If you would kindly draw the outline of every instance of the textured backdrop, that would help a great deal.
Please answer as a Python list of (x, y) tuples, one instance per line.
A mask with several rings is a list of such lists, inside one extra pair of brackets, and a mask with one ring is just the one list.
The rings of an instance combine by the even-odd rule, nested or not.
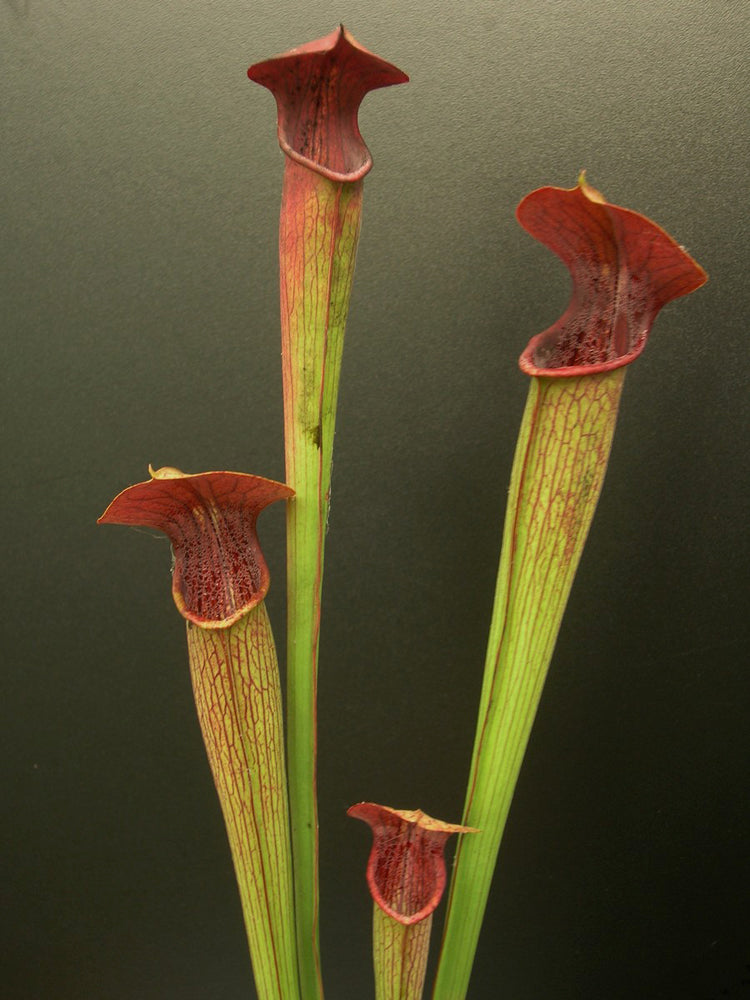
[[(363, 879), (369, 832), (344, 816), (347, 805), (364, 798), (460, 819), (512, 451), (528, 384), (515, 363), (528, 338), (558, 317), (568, 298), (564, 267), (520, 230), (512, 215), (519, 198), (541, 184), (572, 186), (581, 167), (610, 200), (649, 215), (689, 249), (710, 274), (708, 286), (662, 313), (645, 354), (629, 371), (608, 479), (568, 609), (504, 842), (469, 1000), (693, 1000), (744, 996), (748, 988), (748, 557), (747, 198), (750, 7), (744, 0), (368, 2), (261, 0), (0, 0), (0, 141), (2, 232), (3, 633), (2, 753), (2, 996), (8, 1000), (252, 1000), (250, 969), (225, 838), (192, 705), (182, 622), (170, 601), (168, 545), (150, 533), (94, 526), (114, 493), (145, 476), (147, 462), (195, 471), (230, 468), (283, 479), (276, 244), (282, 166), (271, 95), (246, 80), (248, 64), (329, 32), (340, 18), (363, 44), (410, 73), (412, 84), (368, 96), (360, 116), (376, 165), (365, 183), (365, 217), (344, 359), (327, 564), (322, 650), (320, 770), (324, 971), (330, 1000), (371, 997), (370, 904)], [(269, 602), (279, 641), (283, 639), (283, 510), (264, 513), (259, 527), (274, 578)]]

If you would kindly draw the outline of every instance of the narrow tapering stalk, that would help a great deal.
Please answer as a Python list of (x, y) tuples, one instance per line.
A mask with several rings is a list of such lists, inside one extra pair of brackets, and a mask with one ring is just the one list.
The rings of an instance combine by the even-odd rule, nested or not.
[(375, 975), (375, 1000), (420, 1000), (423, 996), (432, 925), (432, 914), (416, 924), (405, 925), (383, 911), (378, 904), (373, 905), (373, 951)]
[(608, 204), (581, 176), (575, 189), (542, 188), (526, 197), (519, 206), (518, 219), (527, 230), (561, 257), (571, 272), (574, 287), (567, 311), (555, 325), (532, 339), (519, 362), (532, 379), (513, 466), (480, 705), (463, 822), (482, 828), (482, 836), (459, 843), (433, 1000), (464, 1000), (501, 839), (561, 621), (604, 479), (627, 365), (643, 351), (654, 318), (664, 304), (699, 287), (706, 279), (705, 273), (662, 229), (635, 212)]
[(331, 34), (249, 68), (249, 77), (271, 90), (277, 101), (279, 142), (286, 155), (280, 226), (280, 266), (286, 474), (297, 495), (288, 509), (288, 629), (287, 633), (288, 713), (288, 759), (299, 965), (303, 1000), (322, 999), (318, 917), (319, 882), (316, 760), (317, 756), (316, 707), (324, 546), (329, 510), (333, 437), (343, 342), (361, 220), (362, 182), (373, 162), (359, 131), (356, 113), (369, 90), (407, 81), (407, 75), (359, 45), (341, 25)]
[(435, 995), (440, 1000), (465, 997), (500, 842), (563, 614), (606, 471), (625, 372), (624, 368), (580, 379), (532, 378), (513, 467), (475, 742), (463, 822), (482, 830), (481, 837), (461, 838), (457, 850)]
[(288, 767), (295, 865), (296, 905), (299, 934), (309, 947), (300, 946), (301, 974), (310, 998), (320, 987), (318, 912), (319, 908), (316, 771), (317, 748), (316, 715), (320, 621), (325, 538), (329, 509), (334, 429), (344, 335), (361, 219), (362, 182), (348, 183), (334, 182), (288, 159), (285, 170), (280, 229), (281, 316), (287, 482), (295, 484), (295, 499), (287, 506), (287, 580), (288, 594), (287, 671)]
[(263, 601), (235, 624), (225, 629), (206, 629), (187, 622), (187, 633), (191, 678), (200, 724), (226, 827), (240, 895), (259, 999), (296, 1000), (298, 992), (288, 808), (285, 787), (284, 750), (280, 685), (275, 643)]

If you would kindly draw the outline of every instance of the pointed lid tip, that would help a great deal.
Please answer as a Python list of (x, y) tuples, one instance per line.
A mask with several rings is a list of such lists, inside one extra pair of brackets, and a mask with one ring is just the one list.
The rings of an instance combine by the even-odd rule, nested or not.
[(358, 109), (365, 95), (372, 90), (408, 82), (408, 76), (396, 67), (359, 44), (343, 25), (339, 26), (325, 36), (253, 65), (248, 70), (248, 78), (272, 91), (277, 105), (277, 129), (280, 146), (290, 159), (334, 182), (355, 182), (361, 180), (372, 168), (372, 158), (359, 130)]

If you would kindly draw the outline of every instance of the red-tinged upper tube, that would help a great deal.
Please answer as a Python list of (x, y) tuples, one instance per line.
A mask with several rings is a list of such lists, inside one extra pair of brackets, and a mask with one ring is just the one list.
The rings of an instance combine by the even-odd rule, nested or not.
[(268, 88), (275, 96), (278, 112), (278, 134), (281, 148), (292, 159), (334, 181), (354, 182), (365, 176), (372, 167), (372, 157), (359, 131), (357, 114), (361, 101), (370, 90), (407, 82), (409, 76), (358, 44), (342, 25), (326, 36), (250, 67), (248, 75), (250, 79)]
[(205, 628), (220, 628), (230, 626), (265, 598), (270, 582), (269, 572), (258, 541), (256, 527), (257, 515), (270, 503), (293, 496), (293, 490), (283, 484), (257, 476), (228, 472), (215, 472), (187, 475), (169, 467), (151, 472), (151, 480), (128, 487), (114, 499), (98, 522), (152, 527), (163, 531), (171, 542), (174, 554), (172, 593), (179, 612), (188, 620)]
[(573, 287), (570, 303), (560, 320), (531, 340), (519, 361), (521, 369), (532, 376), (566, 377), (605, 372), (628, 364), (641, 354), (658, 311), (669, 301), (694, 291), (708, 279), (704, 271), (664, 230), (638, 213), (610, 204), (582, 178), (574, 189), (543, 187), (527, 195), (518, 206), (517, 217), (524, 229), (559, 256), (571, 272)]
[(349, 807), (347, 815), (363, 820), (372, 827), (373, 843), (367, 866), (367, 881), (373, 899), (382, 910), (403, 925), (413, 925), (423, 920), (433, 912), (440, 901), (446, 882), (444, 850), (448, 837), (455, 833), (473, 833), (477, 830), (436, 820), (419, 810), (398, 810), (373, 803), (363, 802)]

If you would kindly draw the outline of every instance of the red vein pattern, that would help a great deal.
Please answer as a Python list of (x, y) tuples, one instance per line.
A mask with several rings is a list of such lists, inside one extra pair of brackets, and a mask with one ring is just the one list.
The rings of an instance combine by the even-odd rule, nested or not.
[(282, 198), (280, 244), (282, 361), (287, 479), (296, 485), (296, 498), (287, 511), (289, 536), (296, 542), (288, 550), (289, 613), (300, 629), (290, 657), (305, 657), (312, 665), (310, 684), (317, 691), (317, 665), (324, 544), (329, 510), (334, 427), (346, 318), (354, 273), (355, 253), (360, 231), (363, 187), (361, 183), (340, 185), (315, 175), (293, 161), (287, 161)]
[(174, 559), (172, 586), (174, 600), (183, 617), (205, 627), (224, 627), (233, 623), (265, 597), (270, 581), (268, 569), (257, 537), (256, 524), (258, 515), (269, 503), (292, 496), (293, 491), (283, 484), (257, 476), (230, 472), (213, 472), (189, 475), (166, 467), (151, 473), (151, 480), (126, 488), (112, 502), (97, 522), (152, 527), (164, 532), (172, 544)]
[(236, 876), (240, 891), (259, 1000), (293, 1000), (298, 994), (289, 837), (280, 688), (275, 647), (264, 603), (260, 603), (229, 629), (203, 629), (188, 623), (187, 634), (192, 681), (198, 716), (227, 830)]
[(475, 745), (463, 821), (482, 829), (482, 837), (459, 841), (451, 890), (435, 994), (441, 1000), (465, 996), (472, 961), (457, 962), (451, 958), (460, 941), (471, 940), (470, 957), (476, 948), (502, 835), (564, 611), (605, 477), (626, 368), (620, 368), (581, 378), (533, 378), (514, 461)]
[(280, 227), (281, 315), (286, 475), (296, 492), (294, 503), (287, 507), (287, 542), (288, 640), (287, 645), (289, 770), (299, 942), (312, 941), (301, 960), (311, 966), (302, 983), (317, 983), (302, 992), (307, 999), (322, 994), (318, 954), (317, 810), (316, 789), (317, 727), (316, 718), (318, 659), (325, 532), (328, 520), (336, 407), (345, 328), (361, 219), (363, 183), (337, 184), (289, 159), (285, 168)]
[[(508, 716), (503, 731), (505, 738), (488, 745), (484, 771), (499, 794), (503, 795), (502, 780), (518, 770), (526, 747), (512, 742), (520, 728), (529, 733), (536, 708), (535, 694), (541, 690), (564, 610), (600, 494), (608, 462), (624, 378), (624, 370), (579, 379), (563, 380), (534, 379), (527, 406), (528, 433), (519, 440), (507, 526), (503, 541), (501, 602), (498, 612), (498, 631), (489, 697), (489, 712)], [(507, 663), (524, 663), (532, 667), (516, 675), (505, 669)], [(472, 784), (467, 801), (470, 809), (477, 789)], [(484, 750), (484, 733), (479, 746)]]
[(549, 328), (532, 339), (520, 359), (520, 366), (527, 374), (557, 377), (591, 374), (629, 364), (643, 351), (655, 317), (665, 304), (700, 287), (708, 279), (702, 268), (658, 225), (634, 211), (610, 204), (583, 179), (571, 190), (545, 186), (524, 197), (517, 209), (517, 219), (528, 232), (559, 256), (571, 273), (573, 288), (570, 303), (564, 315)]
[(247, 72), (250, 79), (268, 88), (276, 97), (278, 113), (278, 134), (281, 147), (290, 158), (332, 180), (350, 182), (360, 180), (372, 168), (372, 158), (358, 128), (358, 109), (365, 95), (372, 90), (409, 81), (406, 74), (360, 45), (341, 25), (324, 37), (252, 66)]
[(423, 996), (432, 925), (432, 914), (416, 924), (404, 925), (386, 914), (376, 903), (373, 914), (373, 955), (375, 971), (376, 1000), (420, 1000)]
[(367, 865), (367, 881), (372, 896), (376, 904), (393, 919), (405, 925), (412, 925), (422, 921), (432, 913), (440, 902), (446, 882), (444, 851), (447, 840), (453, 834), (478, 832), (470, 828), (437, 820), (418, 810), (399, 810), (369, 802), (362, 802), (348, 808), (348, 815), (366, 822), (372, 828), (373, 842)]

